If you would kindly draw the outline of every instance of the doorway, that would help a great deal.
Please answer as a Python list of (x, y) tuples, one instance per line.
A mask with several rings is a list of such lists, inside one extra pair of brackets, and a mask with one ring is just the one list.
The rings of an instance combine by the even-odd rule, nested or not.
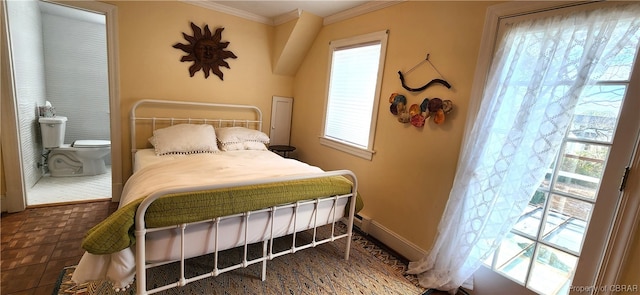
[[(630, 235), (619, 225), (632, 219), (638, 203), (628, 202), (631, 191), (627, 191), (620, 181), (637, 154), (640, 132), (640, 120), (635, 113), (640, 105), (638, 98), (640, 75), (636, 53), (638, 49), (637, 43), (630, 42), (622, 46), (617, 56), (619, 63), (607, 67), (608, 71), (592, 86), (586, 87), (579, 98), (569, 133), (563, 140), (561, 150), (548, 172), (547, 177), (530, 201), (526, 210), (493, 255), (484, 261), (485, 267), (476, 272), (474, 294), (494, 294), (499, 291), (514, 294), (563, 294), (599, 291), (593, 288), (612, 286), (611, 274), (620, 270), (606, 264), (620, 265), (623, 256), (616, 252), (619, 244), (629, 243), (624, 237)], [(508, 11), (509, 6), (503, 6), (504, 17), (499, 18), (493, 28), (501, 29), (516, 19), (538, 19), (546, 15), (566, 15), (578, 9), (607, 9), (611, 4), (594, 3), (587, 6), (543, 8), (531, 13)], [(491, 40), (500, 39), (501, 34), (499, 29), (493, 36), (499, 37)], [(627, 40), (638, 40), (634, 37)]]
[(271, 126), (270, 135), (270, 145), (281, 145), (290, 146), (290, 133), (292, 116), (293, 98), (287, 97), (273, 96), (272, 101)]
[[(6, 210), (10, 212), (21, 211), (27, 206), (49, 203), (60, 203), (108, 198), (118, 202), (121, 189), (121, 158), (119, 149), (120, 137), (118, 83), (116, 22), (117, 16), (115, 7), (104, 3), (76, 2), (60, 4), (53, 1), (5, 1), (4, 16), (7, 28), (3, 31), (8, 49), (9, 60), (3, 67), (9, 67), (11, 89), (7, 106), (3, 105), (3, 121), (14, 121), (7, 127), (3, 126), (3, 148), (5, 171), (20, 171), (21, 173), (7, 173), (7, 183)], [(98, 176), (48, 177), (47, 150), (43, 150), (38, 121), (38, 108), (48, 102), (54, 105), (56, 115), (68, 117), (64, 143), (69, 144), (80, 139), (96, 139), (111, 140), (110, 156), (104, 157), (109, 171)], [(30, 195), (36, 191), (74, 197), (68, 199), (34, 200)], [(78, 191), (63, 191), (75, 185), (84, 191), (95, 186), (98, 192), (83, 195)], [(37, 187), (40, 182), (52, 183), (58, 187)], [(84, 88), (77, 85), (93, 85)]]

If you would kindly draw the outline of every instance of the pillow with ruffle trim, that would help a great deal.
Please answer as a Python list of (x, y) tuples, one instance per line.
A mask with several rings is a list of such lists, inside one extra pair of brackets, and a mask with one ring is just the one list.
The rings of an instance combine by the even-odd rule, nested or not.
[(219, 151), (217, 143), (216, 133), (213, 126), (205, 124), (178, 124), (168, 127), (154, 130), (153, 136), (148, 140), (154, 147), (156, 155), (177, 154), (214, 153)]
[(220, 145), (220, 149), (224, 151), (246, 149), (262, 149), (262, 146), (253, 143), (259, 143), (266, 149), (265, 145), (269, 143), (270, 139), (266, 134), (258, 130), (255, 130), (243, 127), (224, 127), (220, 128), (216, 128), (216, 133), (217, 139)]

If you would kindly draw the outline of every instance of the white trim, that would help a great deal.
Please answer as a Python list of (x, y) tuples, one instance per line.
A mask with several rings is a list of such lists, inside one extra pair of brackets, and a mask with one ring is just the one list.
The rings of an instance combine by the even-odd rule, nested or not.
[(627, 259), (632, 252), (633, 241), (636, 236), (640, 225), (640, 177), (638, 168), (640, 167), (640, 149), (636, 149), (635, 159), (631, 165), (634, 169), (630, 173), (631, 177), (636, 179), (628, 179), (627, 183), (627, 187), (623, 193), (622, 201), (617, 211), (617, 215), (612, 229), (610, 238), (607, 244), (607, 249), (604, 254), (604, 258), (594, 285), (600, 286), (620, 284), (621, 276), (629, 265)]
[[(3, 118), (1, 126), (2, 140), (1, 139), (4, 171), (3, 175), (6, 186), (6, 197), (4, 201), (2, 210), (9, 212), (17, 212), (25, 210), (26, 206), (25, 193), (26, 192), (22, 170), (22, 160), (20, 145), (20, 135), (18, 131), (18, 122), (15, 96), (16, 97), (12, 56), (12, 48), (10, 42), (10, 34), (8, 18), (8, 12), (5, 5), (6, 1), (0, 2), (0, 12), (2, 23), (0, 23), (0, 38), (3, 45), (0, 49), (0, 81), (0, 94), (2, 97), (2, 105), (0, 108), (0, 117)], [(13, 173), (7, 173), (12, 170)], [(21, 173), (14, 173), (17, 171)]]
[(379, 31), (346, 38), (341, 39), (332, 41), (330, 41), (330, 45), (333, 49), (337, 49), (348, 46), (353, 46), (371, 42), (380, 41), (382, 45), (381, 52), (382, 57), (386, 51), (386, 41), (388, 38), (388, 30), (382, 30), (384, 31)]
[(261, 16), (256, 14), (217, 3), (208, 1), (186, 0), (179, 0), (182, 2), (193, 5), (216, 11), (235, 16), (245, 19), (269, 25), (274, 25), (274, 20), (270, 18)]
[[(121, 148), (122, 144), (121, 129), (120, 96), (120, 80), (119, 57), (118, 16), (117, 7), (110, 5), (101, 5), (106, 17), (107, 27), (107, 48), (109, 71), (110, 111), (110, 122), (111, 158), (116, 164), (112, 164), (112, 202), (119, 202), (123, 187), (122, 163), (123, 163)], [(116, 148), (113, 148), (114, 144)]]
[(272, 23), (275, 26), (277, 26), (288, 22), (299, 18), (302, 13), (302, 9), (296, 9), (287, 13), (277, 16), (273, 18)]
[(414, 244), (377, 222), (362, 214), (357, 214), (363, 219), (361, 220), (354, 218), (354, 225), (358, 226), (363, 232), (373, 237), (405, 258), (411, 261), (417, 261), (429, 253), (428, 252)]
[(352, 145), (346, 144), (336, 140), (324, 137), (320, 137), (320, 144), (342, 151), (361, 158), (368, 160), (372, 160), (373, 155), (376, 151), (356, 147)]
[[(603, 256), (602, 262), (599, 266), (597, 275), (595, 279), (595, 285), (602, 285), (600, 286), (619, 284), (622, 274), (628, 266), (627, 262), (633, 245), (634, 237), (640, 233), (637, 232), (640, 224), (640, 122), (636, 121), (636, 126), (619, 126), (616, 133), (625, 134), (637, 134), (634, 149), (630, 152), (632, 157), (629, 163), (630, 171), (626, 182), (626, 186), (621, 193), (619, 203), (615, 213), (611, 228), (610, 235)], [(640, 76), (640, 54), (638, 54), (634, 63), (634, 67), (626, 96), (627, 98), (637, 98), (640, 93), (640, 85), (633, 82), (638, 80)], [(622, 110), (620, 116), (636, 117), (638, 115), (632, 110), (637, 110), (640, 105), (640, 101), (629, 99), (625, 104), (626, 109)], [(619, 174), (611, 177), (619, 177)]]
[[(218, 3), (208, 1), (194, 0), (179, 0), (182, 2), (193, 5), (212, 10), (246, 19), (248, 20), (273, 26), (279, 25), (295, 19), (299, 17), (301, 13), (301, 9), (296, 9), (290, 12), (271, 18), (259, 15), (240, 9), (234, 8)], [(328, 16), (323, 18), (323, 25), (328, 25), (365, 14), (371, 12), (389, 7), (393, 5), (407, 1), (409, 0), (391, 0), (387, 1), (372, 1)]]
[(323, 21), (323, 25), (327, 25), (335, 23), (362, 15), (371, 12), (382, 9), (407, 1), (408, 0), (391, 0), (389, 1), (371, 1), (356, 7), (325, 17)]

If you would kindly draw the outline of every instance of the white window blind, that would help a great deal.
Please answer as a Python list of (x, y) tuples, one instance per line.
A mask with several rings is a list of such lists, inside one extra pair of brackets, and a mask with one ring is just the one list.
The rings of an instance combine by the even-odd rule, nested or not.
[(357, 154), (365, 150), (365, 158), (371, 158), (377, 104), (384, 61), (384, 53), (386, 45), (386, 32), (378, 32), (350, 39), (335, 41), (331, 43), (331, 63), (323, 138), (325, 144), (329, 145), (348, 152), (355, 150)]

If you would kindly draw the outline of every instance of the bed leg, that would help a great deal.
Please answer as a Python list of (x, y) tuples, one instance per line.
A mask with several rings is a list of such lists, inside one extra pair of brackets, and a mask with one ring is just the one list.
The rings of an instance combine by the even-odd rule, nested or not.
[(352, 194), (354, 195), (350, 198), (351, 202), (349, 217), (347, 223), (347, 236), (345, 254), (345, 260), (349, 259), (351, 243), (352, 239), (355, 213), (356, 197), (355, 193)]
[(136, 246), (136, 276), (135, 280), (136, 282), (137, 294), (147, 294), (146, 283), (145, 250), (145, 239), (146, 229), (143, 228), (135, 231), (136, 239), (137, 239)]
[(266, 280), (267, 260), (267, 254), (268, 243), (266, 239), (264, 242), (263, 240), (263, 254), (262, 269), (261, 280), (264, 281)]
[(348, 261), (349, 260), (350, 252), (351, 241), (352, 235), (350, 234), (345, 238), (347, 238), (346, 242), (346, 246), (344, 259)]

